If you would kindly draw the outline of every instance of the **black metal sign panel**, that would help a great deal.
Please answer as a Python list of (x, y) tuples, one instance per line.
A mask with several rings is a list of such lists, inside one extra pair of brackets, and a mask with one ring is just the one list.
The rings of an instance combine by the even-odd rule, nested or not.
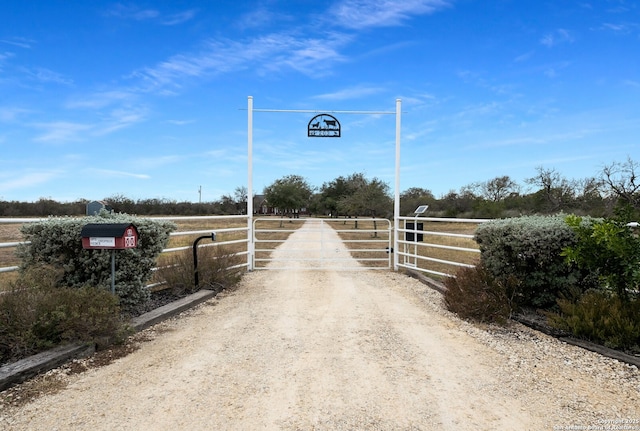
[(341, 137), (341, 126), (338, 120), (330, 114), (319, 114), (311, 119), (308, 124), (308, 137)]

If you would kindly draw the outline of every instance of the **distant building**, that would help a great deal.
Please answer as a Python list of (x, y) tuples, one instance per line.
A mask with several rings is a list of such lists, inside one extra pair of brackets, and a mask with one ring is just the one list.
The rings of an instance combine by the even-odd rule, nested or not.
[(255, 195), (253, 198), (253, 210), (254, 214), (260, 214), (264, 215), (269, 214), (274, 214), (274, 209), (268, 205), (265, 195)]

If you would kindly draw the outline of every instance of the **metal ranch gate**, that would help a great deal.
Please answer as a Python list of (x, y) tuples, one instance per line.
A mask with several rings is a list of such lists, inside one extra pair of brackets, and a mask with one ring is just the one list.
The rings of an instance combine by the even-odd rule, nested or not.
[(279, 269), (318, 269), (329, 268), (336, 270), (388, 269), (392, 267), (392, 255), (388, 252), (392, 246), (393, 231), (389, 220), (364, 218), (350, 219), (330, 219), (308, 218), (295, 219), (270, 217), (263, 217), (253, 219), (253, 242), (254, 249), (252, 266), (254, 270)]

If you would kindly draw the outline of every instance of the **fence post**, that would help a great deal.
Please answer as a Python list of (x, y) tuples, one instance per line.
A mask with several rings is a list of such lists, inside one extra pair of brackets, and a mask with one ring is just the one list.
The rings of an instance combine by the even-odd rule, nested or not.
[(255, 251), (255, 247), (253, 241), (253, 189), (252, 184), (253, 180), (252, 169), (253, 126), (253, 97), (248, 95), (248, 159), (248, 175), (247, 198), (247, 202), (248, 230), (247, 228), (248, 242), (247, 267), (248, 271), (253, 271), (253, 258)]
[[(400, 210), (400, 151), (401, 129), (401, 99), (396, 99), (396, 137), (395, 160), (395, 170), (394, 215), (394, 250), (398, 251), (398, 234)], [(398, 271), (398, 253), (396, 252), (393, 257), (394, 266), (393, 264), (394, 271)]]

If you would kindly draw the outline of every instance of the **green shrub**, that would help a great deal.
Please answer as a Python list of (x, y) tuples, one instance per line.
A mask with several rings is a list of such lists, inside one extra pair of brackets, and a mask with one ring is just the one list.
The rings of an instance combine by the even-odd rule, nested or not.
[(565, 248), (561, 254), (566, 257), (567, 262), (575, 264), (580, 268), (591, 271), (597, 278), (599, 287), (613, 290), (619, 298), (625, 301), (630, 300), (640, 286), (640, 239), (626, 224), (628, 220), (616, 218), (585, 222), (581, 217), (573, 216), (566, 216), (566, 222), (573, 230), (577, 238), (576, 243)]
[(640, 300), (624, 301), (617, 296), (606, 292), (592, 290), (584, 294), (576, 301), (565, 299), (559, 299), (560, 313), (548, 313), (548, 322), (554, 327), (571, 333), (577, 337), (585, 339), (613, 348), (640, 352)]
[(62, 271), (51, 267), (38, 265), (23, 272), (18, 280), (12, 284), (12, 290), (0, 296), (0, 364), (37, 353), (62, 343), (71, 342), (94, 342), (106, 340), (117, 341), (126, 333), (126, 327), (121, 316), (117, 298), (107, 290), (90, 287), (72, 288), (59, 288), (56, 281), (61, 277)]
[(111, 284), (111, 250), (86, 250), (82, 248), (81, 231), (83, 226), (90, 223), (133, 223), (138, 229), (139, 239), (137, 248), (115, 251), (116, 257), (115, 290), (120, 299), (121, 306), (126, 309), (144, 302), (150, 297), (145, 285), (151, 276), (158, 256), (167, 244), (170, 232), (176, 228), (174, 223), (140, 218), (123, 214), (110, 214), (103, 211), (100, 215), (80, 218), (51, 218), (42, 222), (23, 225), (22, 230), (24, 238), (32, 243), (18, 248), (18, 254), (22, 259), (22, 270), (44, 263), (60, 267), (64, 271), (60, 280), (62, 286), (73, 287), (91, 286), (109, 288)]
[[(198, 247), (198, 268), (199, 288), (205, 288), (215, 290), (219, 290), (233, 286), (239, 281), (243, 269), (240, 265), (242, 259), (239, 255), (227, 252), (223, 246)], [(167, 260), (166, 265), (159, 269), (156, 279), (163, 281), (175, 291), (182, 292), (195, 292), (193, 250), (189, 249), (173, 254), (171, 258)]]
[(446, 291), (444, 295), (445, 306), (462, 318), (479, 322), (504, 324), (509, 318), (513, 310), (512, 305), (512, 299), (517, 283), (514, 279), (501, 280), (493, 276), (489, 270), (480, 265), (472, 268), (463, 268), (456, 273), (456, 277), (449, 278), (445, 280)]
[(554, 306), (558, 297), (568, 295), (577, 288), (582, 291), (592, 287), (593, 277), (589, 277), (589, 270), (569, 265), (561, 254), (563, 249), (576, 244), (576, 233), (564, 222), (564, 216), (529, 216), (516, 218), (491, 221), (480, 225), (476, 232), (475, 239), (480, 246), (482, 263), (493, 276), (505, 281), (513, 277), (521, 282), (514, 301), (520, 306), (530, 306), (538, 308), (548, 308)]

